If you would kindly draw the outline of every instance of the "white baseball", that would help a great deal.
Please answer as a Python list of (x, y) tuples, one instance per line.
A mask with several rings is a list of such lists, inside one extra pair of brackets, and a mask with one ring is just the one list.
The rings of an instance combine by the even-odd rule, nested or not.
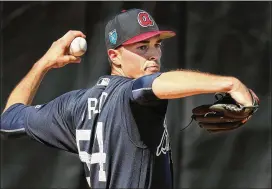
[(69, 49), (69, 54), (75, 56), (79, 57), (80, 56), (81, 56), (86, 52), (87, 48), (87, 43), (85, 39), (85, 38), (80, 37), (76, 37), (71, 43)]

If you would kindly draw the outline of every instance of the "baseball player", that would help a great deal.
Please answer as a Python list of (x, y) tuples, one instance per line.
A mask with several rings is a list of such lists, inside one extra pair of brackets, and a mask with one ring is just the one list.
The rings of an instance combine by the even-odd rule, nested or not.
[(72, 40), (76, 37), (86, 37), (81, 31), (70, 31), (52, 45), (42, 58), (36, 62), (29, 72), (14, 89), (8, 98), (6, 106), (1, 116), (1, 132), (23, 132), (41, 143), (77, 154), (84, 165), (87, 182), (91, 188), (172, 188), (172, 171), (171, 151), (165, 119), (167, 108), (168, 100), (201, 94), (220, 92), (225, 92), (229, 94), (238, 102), (243, 105), (252, 105), (252, 99), (247, 87), (236, 78), (228, 77), (193, 71), (179, 70), (160, 73), (161, 45), (162, 40), (175, 36), (173, 31), (160, 31), (152, 16), (147, 11), (136, 9), (130, 9), (115, 16), (105, 27), (105, 41), (111, 68), (111, 75), (101, 76), (92, 88), (71, 91), (60, 96), (47, 103), (35, 106), (31, 103), (40, 83), (47, 72), (54, 68), (59, 68), (71, 63), (79, 63), (82, 59), (67, 54), (67, 50)]

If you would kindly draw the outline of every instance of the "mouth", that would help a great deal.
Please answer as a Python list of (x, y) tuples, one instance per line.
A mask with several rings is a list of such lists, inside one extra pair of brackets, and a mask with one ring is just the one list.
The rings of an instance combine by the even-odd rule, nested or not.
[(147, 70), (154, 71), (159, 70), (159, 67), (155, 65), (153, 66), (149, 66), (145, 68), (145, 72)]

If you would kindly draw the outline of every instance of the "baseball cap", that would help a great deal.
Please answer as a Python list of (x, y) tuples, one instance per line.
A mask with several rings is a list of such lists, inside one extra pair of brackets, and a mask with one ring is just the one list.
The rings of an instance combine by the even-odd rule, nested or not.
[(142, 41), (158, 35), (160, 39), (164, 39), (172, 37), (176, 35), (174, 31), (161, 31), (156, 23), (152, 17), (149, 13), (143, 10), (139, 9), (131, 9), (123, 11), (108, 22), (105, 28), (105, 33), (106, 49), (114, 49), (122, 45), (127, 45)]

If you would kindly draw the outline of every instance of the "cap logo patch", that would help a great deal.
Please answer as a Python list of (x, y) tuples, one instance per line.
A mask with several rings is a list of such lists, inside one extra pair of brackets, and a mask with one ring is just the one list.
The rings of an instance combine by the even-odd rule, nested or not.
[(117, 41), (117, 33), (115, 28), (114, 31), (113, 29), (110, 33), (109, 31), (109, 39), (110, 43), (115, 45)]
[(151, 18), (147, 12), (141, 12), (139, 13), (138, 14), (138, 23), (143, 27), (153, 26), (154, 24), (154, 22)]

